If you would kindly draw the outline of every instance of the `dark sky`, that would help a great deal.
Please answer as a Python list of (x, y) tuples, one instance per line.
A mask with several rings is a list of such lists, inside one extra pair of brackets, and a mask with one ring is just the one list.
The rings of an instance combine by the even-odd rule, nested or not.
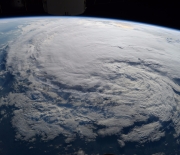
[(172, 27), (180, 29), (180, 0), (179, 2), (175, 1), (149, 0), (114, 0), (118, 2), (116, 3), (96, 4), (96, 5), (89, 7), (86, 12), (87, 15), (91, 15), (98, 16), (119, 18), (121, 19), (138, 21), (142, 22), (151, 23)]
[[(130, 20), (141, 22), (149, 23), (159, 25), (175, 28), (180, 29), (180, 1), (176, 0), (167, 1), (163, 0), (87, 0), (87, 8), (84, 14), (83, 15), (87, 16), (115, 18), (119, 19)], [(26, 8), (15, 8), (11, 5), (13, 0), (0, 0), (1, 7), (2, 12), (0, 14), (1, 17), (24, 16), (32, 16), (47, 15), (44, 11), (42, 5), (42, 0), (26, 0), (26, 4), (27, 2)], [(96, 1), (96, 3), (93, 2)]]

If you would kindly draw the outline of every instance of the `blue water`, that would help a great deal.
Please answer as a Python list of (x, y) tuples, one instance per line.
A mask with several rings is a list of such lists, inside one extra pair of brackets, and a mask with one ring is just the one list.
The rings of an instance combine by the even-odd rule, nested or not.
[(24, 25), (27, 23), (22, 23), (18, 20), (17, 19), (15, 20), (11, 20), (13, 21), (6, 19), (8, 20), (0, 20), (0, 48), (1, 50), (1, 46), (6, 45), (11, 41), (12, 41), (21, 34), (21, 30), (17, 27), (20, 25)]

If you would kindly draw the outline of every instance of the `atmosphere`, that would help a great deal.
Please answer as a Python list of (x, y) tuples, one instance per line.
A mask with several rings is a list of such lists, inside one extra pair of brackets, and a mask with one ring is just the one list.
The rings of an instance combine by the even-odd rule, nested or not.
[[(158, 153), (164, 155), (174, 151), (173, 155), (180, 151), (177, 147), (180, 140), (180, 74), (179, 70), (180, 62), (180, 32), (172, 29), (139, 23), (118, 20), (98, 18), (43, 18), (39, 17), (37, 18), (19, 18), (17, 21), (9, 19), (0, 21), (0, 34), (5, 36), (1, 39), (6, 41), (2, 44), (0, 43), (0, 115), (0, 125), (3, 129), (2, 123), (9, 121), (12, 126), (14, 143), (26, 143), (30, 151), (38, 149), (35, 143), (47, 144), (48, 148), (46, 154), (52, 154), (51, 150), (55, 150), (54, 155), (63, 154), (75, 154), (79, 155), (102, 154), (108, 152), (131, 155), (133, 153), (142, 154), (147, 144), (151, 149), (148, 155)], [(13, 23), (12, 30), (7, 32), (4, 31), (8, 22)], [(129, 149), (132, 144), (142, 148), (139, 152), (135, 148)], [(50, 143), (54, 144), (57, 139), (61, 139), (59, 143), (51, 146)], [(2, 147), (3, 155), (9, 155)], [(169, 143), (173, 143), (174, 147), (168, 147)], [(12, 33), (12, 38), (7, 37)], [(94, 150), (91, 146), (96, 146)], [(6, 142), (0, 138), (0, 141)]]

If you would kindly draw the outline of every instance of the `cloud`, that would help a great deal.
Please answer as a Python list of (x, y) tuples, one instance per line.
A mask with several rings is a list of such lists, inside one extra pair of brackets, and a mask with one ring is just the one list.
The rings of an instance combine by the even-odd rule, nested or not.
[(77, 153), (77, 155), (85, 155), (85, 154), (83, 150), (79, 150)]
[[(170, 121), (175, 123), (174, 128), (178, 136), (180, 134), (178, 108), (179, 110), (180, 97), (172, 90), (180, 91), (179, 85), (174, 82), (173, 79), (178, 79), (180, 73), (177, 70), (180, 45), (169, 44), (160, 37), (150, 33), (154, 31), (155, 27), (154, 28), (143, 25), (139, 25), (139, 29), (133, 29), (125, 30), (105, 22), (98, 21), (97, 26), (94, 26), (94, 20), (87, 19), (64, 18), (60, 19), (44, 19), (40, 21), (35, 21), (26, 26), (20, 27), (23, 33), (18, 39), (10, 43), (6, 52), (8, 53), (6, 63), (7, 71), (15, 77), (14, 92), (9, 93), (6, 97), (1, 98), (0, 105), (15, 106), (14, 115), (12, 119), (12, 124), (16, 131), (16, 138), (23, 140), (32, 140), (37, 134), (45, 141), (53, 139), (61, 134), (67, 138), (65, 142), (73, 141), (77, 135), (87, 140), (93, 140), (98, 136), (102, 136), (118, 134), (122, 135), (122, 139), (118, 139), (118, 142), (122, 148), (127, 141), (154, 141), (158, 140), (166, 134), (160, 129), (163, 127), (162, 122)], [(142, 122), (142, 126), (136, 127), (135, 125), (129, 133), (123, 133), (123, 129), (127, 127), (131, 127), (137, 122)], [(175, 32), (167, 29), (162, 35), (173, 37)], [(157, 121), (144, 124), (152, 117), (157, 118)], [(96, 126), (102, 126), (101, 130)], [(117, 48), (122, 45), (124, 48)]]
[(118, 140), (118, 144), (119, 144), (121, 148), (125, 146), (125, 144), (122, 140)]
[(140, 127), (136, 127), (130, 132), (126, 135), (124, 134), (122, 134), (122, 139), (125, 141), (129, 141), (134, 142), (143, 143), (147, 141), (157, 141), (166, 134), (159, 129), (162, 127), (160, 123), (158, 122), (154, 122), (152, 123), (151, 123), (144, 125)]

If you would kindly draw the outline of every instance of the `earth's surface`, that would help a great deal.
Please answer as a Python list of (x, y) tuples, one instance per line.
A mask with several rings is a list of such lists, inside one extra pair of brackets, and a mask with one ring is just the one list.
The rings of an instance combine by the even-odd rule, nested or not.
[(113, 153), (119, 155), (159, 155), (180, 154), (180, 31), (166, 28), (138, 23), (108, 19), (88, 18), (42, 18), (17, 18), (0, 20), (0, 155), (63, 155), (67, 154), (88, 155), (100, 155), (106, 153)]

